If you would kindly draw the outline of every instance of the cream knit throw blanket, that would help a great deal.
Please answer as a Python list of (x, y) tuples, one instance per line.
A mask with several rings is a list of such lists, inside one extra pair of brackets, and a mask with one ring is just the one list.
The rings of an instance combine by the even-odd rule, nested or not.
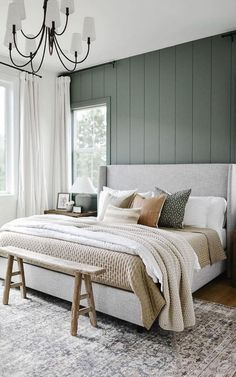
[(146, 227), (141, 225), (110, 225), (91, 220), (75, 219), (62, 217), (44, 216), (34, 216), (34, 217), (23, 219), (19, 219), (5, 225), (1, 230), (59, 239), (76, 241), (85, 245), (95, 245), (101, 248), (107, 248), (116, 252), (125, 252), (139, 255), (142, 259), (146, 267), (148, 273), (151, 277), (161, 279), (163, 295), (165, 299), (166, 303), (160, 314), (159, 319), (160, 327), (167, 330), (180, 331), (195, 324), (195, 317), (191, 290), (191, 286), (194, 269), (199, 268), (196, 255), (194, 251), (187, 241), (180, 235), (171, 233), (164, 230)]

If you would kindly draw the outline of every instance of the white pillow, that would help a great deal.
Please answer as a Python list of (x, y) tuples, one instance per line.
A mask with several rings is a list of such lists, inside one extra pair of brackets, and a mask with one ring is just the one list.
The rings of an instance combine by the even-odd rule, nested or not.
[(137, 224), (141, 213), (141, 208), (119, 208), (115, 206), (111, 205), (109, 205), (106, 210), (103, 222), (115, 224)]
[(215, 229), (216, 230), (220, 230), (225, 227), (225, 223), (226, 215), (227, 204), (226, 200), (222, 197), (209, 197), (210, 204), (208, 213), (207, 226), (209, 228)]
[(108, 191), (101, 191), (99, 198), (98, 212), (97, 219), (98, 221), (102, 221), (104, 217), (107, 207), (111, 204), (118, 207), (128, 207), (132, 199), (133, 193), (129, 194), (121, 195), (118, 196), (110, 194), (110, 192)]
[(207, 227), (208, 209), (209, 204), (208, 199), (207, 201), (205, 197), (196, 197), (190, 196), (186, 205), (185, 210), (184, 220), (183, 221), (184, 225), (206, 228)]
[(144, 192), (145, 193), (140, 193), (136, 192), (138, 191), (137, 189), (129, 190), (120, 190), (112, 189), (106, 186), (103, 186), (103, 191), (106, 191), (113, 195), (119, 196), (122, 195), (131, 195), (135, 193), (136, 193), (145, 198), (150, 198), (154, 196), (154, 192), (150, 191)]
[(222, 197), (198, 197), (190, 196), (186, 206), (184, 220), (184, 225), (189, 225), (199, 227), (209, 228), (213, 229), (217, 231), (221, 230), (225, 224), (225, 216), (227, 204), (226, 200)]
[(103, 187), (103, 191), (108, 192), (113, 195), (119, 197), (119, 196), (123, 196), (125, 195), (129, 196), (133, 194), (137, 193), (137, 189), (129, 190), (122, 190), (112, 189), (108, 187), (104, 186)]

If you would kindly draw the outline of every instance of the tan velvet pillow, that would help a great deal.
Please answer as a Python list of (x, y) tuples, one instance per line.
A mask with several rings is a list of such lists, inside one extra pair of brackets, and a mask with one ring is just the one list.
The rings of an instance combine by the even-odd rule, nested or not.
[(146, 199), (141, 196), (137, 194), (134, 199), (131, 205), (132, 208), (141, 208), (141, 214), (139, 218), (138, 223), (139, 224), (145, 225), (151, 227), (157, 227), (161, 212), (163, 206), (166, 199), (166, 195), (163, 194), (156, 197)]

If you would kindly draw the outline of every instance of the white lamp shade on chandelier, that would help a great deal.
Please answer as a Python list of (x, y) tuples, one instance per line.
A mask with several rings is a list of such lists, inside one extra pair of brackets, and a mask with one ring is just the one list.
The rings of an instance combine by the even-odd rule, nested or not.
[(96, 193), (96, 190), (90, 178), (86, 176), (81, 176), (76, 179), (70, 190), (71, 193), (75, 193), (75, 194), (79, 193), (84, 194), (92, 194)]
[(13, 0), (13, 4), (14, 3), (17, 5), (18, 9), (19, 16), (21, 20), (27, 19), (26, 18), (26, 14), (25, 9), (24, 0)]
[(73, 33), (72, 38), (71, 44), (71, 48), (70, 51), (72, 55), (74, 55), (76, 51), (79, 54), (83, 53), (82, 52), (82, 41), (81, 34), (79, 33)]
[(50, 28), (52, 27), (52, 22), (56, 23), (55, 24), (55, 28), (58, 29), (61, 25), (61, 21), (59, 9), (59, 5), (57, 0), (48, 0), (47, 7), (47, 12), (46, 16), (45, 25)]
[[(4, 45), (9, 48), (9, 56), (12, 64), (18, 68), (24, 67), (30, 64), (33, 75), (40, 70), (45, 57), (46, 47), (48, 46), (49, 55), (56, 53), (60, 61), (66, 70), (72, 72), (76, 69), (77, 65), (83, 63), (87, 58), (90, 52), (91, 42), (94, 42), (96, 38), (95, 31), (95, 25), (93, 17), (85, 17), (83, 24), (82, 34), (77, 32), (72, 34), (70, 52), (73, 56), (67, 57), (64, 49), (60, 46), (59, 41), (60, 36), (64, 34), (67, 29), (69, 16), (75, 12), (75, 0), (60, 0), (60, 5), (58, 0), (37, 0), (42, 2), (43, 10), (43, 15), (41, 27), (36, 35), (30, 34), (26, 34), (22, 28), (22, 21), (26, 19), (26, 12), (24, 0), (12, 0), (9, 4), (8, 10), (6, 30), (4, 41)], [(21, 65), (15, 64), (12, 54), (12, 48), (16, 48), (17, 52), (21, 58), (27, 59), (27, 61)], [(24, 54), (19, 47), (17, 41), (18, 32), (22, 35), (20, 39), (25, 38), (25, 50)], [(78, 57), (82, 52), (82, 41), (87, 42), (87, 50), (83, 59), (79, 60)], [(74, 66), (70, 68), (66, 66), (68, 62)], [(41, 55), (38, 63), (35, 57)], [(37, 62), (38, 67), (36, 68), (32, 61)], [(62, 20), (64, 25), (61, 28)]]
[[(26, 39), (25, 47), (25, 51), (26, 55), (30, 55), (30, 53), (33, 53), (36, 49), (37, 48), (35, 39)], [(27, 36), (31, 38), (34, 36), (30, 34), (30, 35)]]
[(89, 37), (91, 42), (92, 42), (96, 40), (95, 27), (94, 18), (92, 17), (85, 17), (83, 27), (83, 29), (82, 40), (86, 42)]
[(16, 31), (20, 30), (22, 26), (21, 21), (19, 5), (15, 2), (9, 4), (7, 19), (7, 29), (9, 29), (12, 33), (12, 26), (15, 25), (15, 27)]
[(66, 8), (70, 9), (69, 10), (69, 14), (71, 14), (75, 12), (74, 1), (75, 0), (62, 0), (61, 2), (61, 6), (60, 11), (64, 14), (66, 14)]

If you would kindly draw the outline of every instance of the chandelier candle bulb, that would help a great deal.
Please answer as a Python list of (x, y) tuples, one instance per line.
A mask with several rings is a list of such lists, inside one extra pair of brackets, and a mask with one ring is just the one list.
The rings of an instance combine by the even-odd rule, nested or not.
[(89, 37), (90, 38), (90, 42), (92, 42), (96, 40), (95, 30), (95, 26), (94, 19), (93, 17), (86, 17), (84, 18), (83, 29), (82, 40), (85, 41), (87, 41)]
[(70, 14), (74, 13), (75, 9), (74, 4), (74, 0), (62, 0), (61, 2), (61, 6), (60, 11), (65, 14), (66, 14), (66, 8), (69, 8), (69, 14), (72, 15)]
[(59, 9), (59, 5), (57, 0), (48, 0), (47, 6), (47, 10), (45, 24), (47, 27), (52, 28), (52, 22), (56, 23), (55, 24), (55, 28), (57, 29), (61, 26), (61, 22)]
[(81, 34), (79, 33), (73, 33), (72, 36), (71, 47), (70, 51), (72, 55), (74, 55), (76, 51), (79, 54), (83, 53), (82, 52), (82, 41)]
[(13, 3), (17, 4), (18, 8), (19, 15), (21, 20), (22, 20), (26, 19), (26, 15), (25, 8), (24, 0), (13, 0)]
[(14, 24), (15, 26), (15, 30), (17, 31), (21, 29), (21, 20), (19, 11), (19, 7), (17, 3), (10, 3), (9, 6), (8, 10), (7, 23), (7, 29), (10, 29), (12, 33), (12, 30)]

